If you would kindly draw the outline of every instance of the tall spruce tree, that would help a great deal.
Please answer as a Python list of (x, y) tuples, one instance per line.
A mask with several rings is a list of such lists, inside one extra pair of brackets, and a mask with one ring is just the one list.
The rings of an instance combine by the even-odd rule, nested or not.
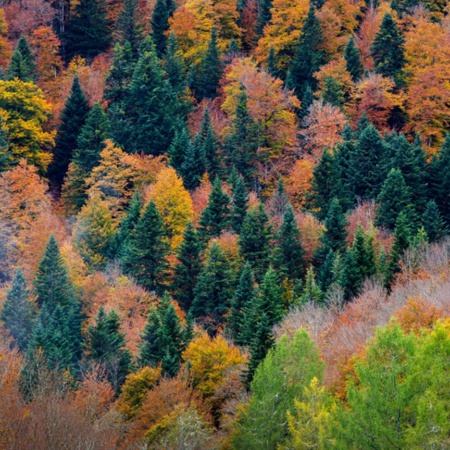
[(316, 281), (316, 277), (315, 274), (314, 269), (311, 265), (307, 270), (304, 284), (298, 301), (302, 304), (308, 303), (321, 304), (323, 300), (323, 293)]
[(37, 74), (35, 58), (31, 50), (27, 40), (24, 35), (21, 35), (16, 48), (11, 58), (7, 73), (7, 78), (12, 79), (17, 78), (22, 81), (37, 81)]
[(192, 145), (190, 139), (189, 132), (186, 126), (182, 126), (179, 130), (176, 131), (172, 142), (168, 150), (168, 155), (170, 159), (170, 165), (176, 170), (178, 174), (183, 175), (182, 167), (186, 157), (187, 149)]
[(134, 58), (137, 58), (139, 46), (142, 39), (142, 31), (139, 23), (137, 5), (138, 7), (138, 0), (124, 0), (122, 9), (117, 19), (116, 25), (115, 36), (118, 42), (123, 45), (127, 42), (131, 48)]
[(322, 98), (324, 103), (328, 103), (332, 105), (341, 109), (343, 108), (345, 101), (344, 94), (341, 87), (337, 81), (331, 76), (327, 76), (325, 79), (324, 88), (322, 94)]
[(48, 169), (47, 175), (54, 186), (60, 188), (66, 175), (70, 161), (71, 161), (73, 152), (77, 146), (77, 141), (85, 122), (90, 109), (88, 101), (81, 88), (77, 74), (75, 75), (70, 93), (67, 99), (63, 110), (61, 114), (61, 121), (58, 127), (55, 144), (53, 160)]
[(275, 78), (280, 78), (282, 77), (281, 72), (278, 66), (278, 59), (273, 46), (271, 46), (269, 50), (269, 53), (267, 61), (267, 72), (272, 76)]
[(213, 241), (211, 245), (205, 262), (198, 277), (194, 292), (195, 297), (190, 311), (194, 317), (202, 319), (207, 330), (210, 334), (215, 334), (217, 328), (223, 324), (225, 320), (224, 315), (228, 310), (230, 305), (230, 301), (233, 294), (234, 282), (229, 261), (217, 242)]
[(183, 240), (178, 249), (177, 254), (178, 264), (175, 266), (172, 286), (173, 296), (183, 310), (188, 313), (194, 299), (194, 291), (198, 276), (201, 270), (201, 264), (202, 246), (194, 226), (189, 222), (186, 228), (183, 236)]
[(75, 55), (80, 55), (81, 57), (91, 59), (103, 52), (108, 48), (111, 40), (111, 32), (106, 14), (106, 4), (105, 0), (80, 0), (76, 5), (73, 12), (70, 16), (63, 37), (66, 61), (70, 61)]
[(399, 83), (403, 67), (405, 63), (404, 50), (404, 39), (398, 27), (391, 14), (386, 13), (383, 18), (380, 28), (374, 39), (371, 49), (371, 54), (375, 63), (375, 71), (386, 77), (392, 77)]
[(11, 163), (11, 159), (12, 155), (9, 146), (8, 131), (4, 123), (4, 119), (0, 116), (0, 173), (6, 170), (10, 167)]
[(299, 99), (303, 100), (307, 90), (307, 85), (313, 92), (318, 84), (313, 75), (325, 61), (324, 52), (320, 49), (323, 42), (323, 35), (321, 25), (315, 13), (315, 8), (313, 2), (311, 2), (308, 14), (302, 28), (301, 33), (294, 58), (290, 64), (286, 80), (289, 88), (293, 89)]
[(255, 31), (258, 36), (262, 36), (264, 28), (271, 20), (271, 12), (273, 0), (262, 0), (259, 4), (258, 12), (256, 22), (256, 27)]
[(155, 44), (157, 55), (161, 58), (165, 52), (167, 40), (166, 33), (169, 28), (169, 20), (170, 14), (168, 0), (157, 0), (154, 8), (150, 23), (151, 23), (152, 32), (153, 40)]
[(0, 317), (6, 330), (13, 339), (13, 341), (21, 352), (25, 352), (29, 342), (33, 325), (34, 314), (32, 305), (30, 301), (30, 293), (27, 288), (27, 284), (22, 272), (20, 269), (18, 269), (12, 282), (11, 288), (7, 291), (5, 300), (0, 311)]
[(205, 108), (202, 119), (197, 141), (202, 147), (202, 153), (205, 157), (205, 161), (206, 169), (211, 179), (221, 176), (221, 163), (219, 158), (217, 140), (212, 125), (209, 109)]
[(270, 264), (271, 254), (272, 227), (263, 204), (259, 202), (258, 206), (250, 209), (247, 214), (242, 225), (240, 236), (238, 241), (241, 255), (250, 263), (257, 281), (260, 281)]
[(347, 70), (350, 74), (354, 82), (358, 81), (363, 75), (363, 64), (362, 64), (359, 50), (355, 44), (354, 36), (351, 36), (345, 48), (344, 53), (344, 57), (346, 62), (346, 66)]
[(220, 79), (222, 78), (223, 69), (223, 65), (220, 58), (220, 53), (217, 40), (217, 31), (214, 27), (211, 32), (209, 44), (205, 54), (203, 58), (200, 62), (194, 69), (191, 86), (194, 92), (195, 96), (198, 100), (205, 98), (211, 99), (216, 97)]
[(122, 264), (124, 271), (135, 278), (137, 282), (150, 291), (162, 292), (167, 278), (167, 262), (166, 257), (169, 250), (169, 246), (161, 217), (153, 200), (151, 200), (144, 209), (134, 229), (131, 233), (129, 241), (123, 255)]
[(297, 224), (292, 206), (289, 204), (283, 217), (283, 221), (276, 235), (277, 246), (275, 250), (275, 255), (274, 259), (278, 270), (282, 273), (283, 277), (293, 280), (300, 279), (304, 273), (304, 252), (302, 247), (300, 231)]
[(90, 325), (88, 328), (84, 347), (87, 360), (97, 363), (104, 367), (105, 373), (117, 395), (131, 368), (131, 353), (125, 346), (125, 334), (120, 332), (121, 323), (118, 315), (114, 309), (107, 314), (101, 306), (95, 320), (95, 324)]
[(248, 196), (248, 192), (243, 180), (241, 176), (236, 174), (236, 180), (232, 184), (232, 195), (231, 218), (231, 226), (233, 230), (236, 234), (240, 234), (241, 230), (247, 211)]
[(204, 148), (201, 144), (199, 135), (198, 134), (192, 143), (190, 141), (185, 151), (184, 159), (181, 166), (181, 173), (184, 185), (187, 189), (191, 191), (197, 188), (200, 184), (202, 178), (206, 170), (206, 159), (204, 153)]
[(434, 200), (430, 200), (427, 204), (422, 218), (424, 229), (428, 237), (430, 242), (435, 242), (439, 241), (448, 234), (448, 228), (445, 223), (440, 213), (438, 206)]
[(209, 238), (218, 236), (225, 230), (226, 230), (230, 223), (230, 198), (222, 189), (222, 185), (219, 179), (217, 177), (214, 181), (211, 193), (208, 200), (208, 204), (202, 212), (200, 219), (200, 233), (203, 239), (207, 240)]

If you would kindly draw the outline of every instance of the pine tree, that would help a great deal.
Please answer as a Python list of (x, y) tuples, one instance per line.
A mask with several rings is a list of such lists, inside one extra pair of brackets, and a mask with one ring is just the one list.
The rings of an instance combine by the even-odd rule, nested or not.
[(204, 149), (200, 142), (198, 136), (193, 143), (190, 142), (185, 151), (184, 160), (181, 166), (181, 170), (184, 186), (191, 191), (197, 188), (200, 184), (202, 178), (206, 170), (206, 159), (204, 153)]
[(434, 200), (430, 200), (427, 204), (422, 219), (424, 226), (425, 231), (428, 237), (430, 242), (436, 242), (441, 240), (444, 236), (448, 234), (448, 229), (440, 213), (436, 203)]
[(243, 222), (239, 239), (239, 245), (241, 256), (250, 263), (257, 281), (261, 280), (263, 275), (269, 266), (271, 254), (271, 250), (272, 228), (263, 204), (261, 202), (257, 207), (251, 208), (248, 212)]
[(5, 126), (4, 119), (0, 116), (0, 173), (6, 170), (10, 167), (11, 161), (11, 153), (9, 149), (8, 131)]
[(189, 132), (186, 126), (182, 126), (180, 129), (175, 132), (174, 138), (168, 150), (168, 154), (170, 159), (170, 164), (177, 172), (179, 174), (183, 175), (183, 171), (182, 167), (185, 160), (188, 148), (192, 145), (190, 139)]
[(325, 257), (322, 264), (318, 267), (317, 276), (317, 281), (320, 288), (325, 294), (333, 281), (333, 269), (335, 260), (337, 255), (340, 255), (340, 252), (335, 252), (330, 248)]
[(88, 327), (85, 345), (85, 353), (88, 360), (99, 364), (103, 366), (108, 379), (117, 394), (131, 368), (131, 353), (125, 346), (125, 334), (120, 332), (120, 318), (114, 309), (107, 314), (101, 306), (94, 323)]
[(153, 40), (155, 44), (157, 54), (160, 59), (163, 55), (166, 47), (167, 38), (166, 37), (166, 33), (169, 27), (169, 21), (170, 13), (168, 8), (169, 6), (167, 0), (157, 0), (155, 5), (151, 19), (151, 24)]
[(231, 272), (230, 264), (220, 246), (214, 240), (209, 249), (209, 253), (198, 277), (194, 292), (195, 297), (190, 311), (193, 316), (197, 318), (201, 317), (205, 320), (205, 324), (209, 333), (214, 334), (219, 326), (224, 323), (224, 315), (228, 310), (233, 291), (233, 282)]
[(22, 81), (37, 81), (37, 74), (35, 58), (24, 35), (21, 35), (16, 48), (11, 58), (7, 73), (7, 79), (13, 80), (11, 79), (17, 78)]
[(124, 0), (122, 9), (117, 19), (115, 36), (119, 44), (123, 45), (128, 42), (134, 57), (137, 59), (139, 47), (142, 37), (142, 31), (137, 17), (138, 13), (137, 7), (138, 5), (138, 0)]
[(310, 302), (317, 304), (321, 304), (323, 300), (323, 293), (320, 288), (317, 284), (315, 275), (314, 270), (312, 266), (307, 269), (306, 276), (304, 286), (301, 293), (299, 300), (302, 304)]
[(338, 82), (331, 76), (327, 76), (325, 80), (324, 88), (322, 94), (322, 98), (324, 103), (328, 103), (334, 106), (342, 109), (344, 105), (345, 101), (344, 95), (340, 86)]
[(218, 48), (217, 35), (217, 31), (214, 27), (211, 32), (210, 40), (205, 55), (198, 65), (194, 70), (192, 85), (193, 90), (196, 97), (199, 101), (204, 98), (213, 99), (217, 94), (217, 90), (223, 71), (223, 66), (220, 57), (220, 52)]
[(124, 255), (122, 259), (122, 265), (125, 272), (135, 278), (142, 286), (151, 291), (161, 292), (165, 283), (167, 276), (167, 264), (166, 257), (169, 250), (169, 246), (166, 236), (161, 217), (156, 207), (155, 203), (151, 200), (144, 209), (134, 229), (131, 233), (128, 244), (124, 251)]
[[(314, 95), (313, 90), (311, 86), (311, 83), (308, 82), (304, 84), (303, 93), (302, 97), (301, 98), (301, 107), (299, 111), (298, 112), (300, 118), (303, 118), (307, 116), (309, 112), (311, 106), (314, 100)], [(289, 71), (288, 74), (289, 76)]]
[(255, 300), (255, 296), (257, 295), (254, 283), (254, 279), (250, 264), (246, 262), (242, 270), (237, 288), (231, 300), (231, 304), (230, 313), (228, 321), (228, 326), (235, 343), (239, 345), (246, 345), (245, 339), (244, 324), (245, 313)]
[(267, 72), (272, 76), (275, 78), (281, 78), (281, 75), (280, 70), (278, 67), (277, 57), (273, 46), (271, 46), (269, 50), (269, 53), (267, 61)]
[(220, 180), (217, 177), (214, 181), (211, 193), (208, 200), (208, 204), (202, 212), (200, 219), (200, 232), (203, 239), (208, 240), (209, 238), (218, 236), (229, 226), (230, 220), (230, 199), (228, 195), (223, 192)]
[(354, 82), (357, 82), (363, 75), (363, 71), (364, 69), (362, 64), (359, 50), (355, 44), (355, 39), (351, 36), (345, 48), (344, 55), (347, 70), (350, 74)]
[(387, 13), (384, 16), (378, 32), (374, 39), (371, 49), (371, 53), (375, 63), (375, 71), (386, 77), (392, 77), (398, 82), (400, 81), (402, 70), (405, 63), (404, 50), (404, 39), (398, 27), (391, 14)]
[(318, 84), (313, 75), (325, 61), (324, 54), (320, 47), (323, 42), (323, 36), (320, 23), (315, 13), (315, 9), (313, 3), (311, 2), (308, 14), (302, 28), (301, 33), (294, 58), (289, 67), (287, 78), (287, 83), (289, 88), (293, 89), (299, 99), (303, 100), (308, 85), (313, 92)]
[(394, 229), (397, 218), (400, 212), (404, 211), (407, 206), (411, 204), (411, 196), (410, 191), (406, 184), (400, 169), (392, 169), (382, 186), (381, 191), (376, 201), (380, 204), (377, 215), (377, 225), (386, 227), (390, 229)]
[(175, 131), (179, 125), (180, 104), (177, 100), (177, 94), (173, 91), (161, 65), (161, 62), (157, 56), (151, 37), (147, 36), (143, 42), (140, 57), (134, 69), (131, 81), (125, 94), (124, 99), (115, 115), (112, 125), (113, 137), (119, 146), (128, 152), (132, 152), (159, 155), (165, 153), (171, 144)]
[(179, 262), (174, 269), (174, 276), (172, 285), (173, 295), (175, 299), (183, 310), (187, 312), (190, 308), (194, 299), (194, 291), (198, 276), (201, 269), (201, 262), (202, 246), (195, 229), (192, 223), (188, 223), (183, 236), (183, 240), (177, 251), (177, 257)]
[(72, 154), (76, 147), (78, 138), (85, 123), (90, 109), (87, 99), (82, 90), (77, 75), (75, 75), (70, 93), (67, 99), (63, 110), (61, 114), (61, 121), (58, 127), (55, 144), (53, 160), (48, 169), (47, 175), (55, 187), (60, 188), (66, 175), (70, 161), (72, 160)]
[(297, 224), (292, 206), (288, 205), (285, 212), (281, 226), (276, 235), (277, 245), (275, 252), (275, 258), (276, 266), (283, 276), (291, 280), (299, 279), (303, 276), (304, 270), (304, 252), (301, 243), (300, 231)]
[(273, 325), (279, 323), (283, 315), (283, 289), (278, 275), (272, 267), (269, 268), (264, 275), (259, 291), (259, 297), (257, 301), (257, 314), (266, 314), (270, 324)]
[(208, 108), (205, 108), (199, 132), (198, 141), (202, 148), (202, 152), (205, 156), (206, 169), (211, 179), (221, 176), (221, 163), (219, 159), (217, 142), (215, 134), (212, 127), (211, 119)]
[(46, 246), (43, 256), (39, 264), (35, 275), (34, 286), (34, 292), (36, 296), (36, 301), (38, 306), (46, 304), (53, 309), (56, 305), (69, 306), (73, 300), (74, 292), (68, 276), (67, 270), (60, 254), (59, 247), (54, 235), (51, 235)]
[(80, 55), (81, 57), (91, 59), (103, 52), (108, 48), (111, 40), (111, 35), (106, 14), (106, 4), (104, 0), (80, 0), (76, 5), (74, 11), (70, 16), (69, 20), (66, 26), (66, 30), (63, 36), (65, 43), (65, 60), (70, 61), (74, 55)]
[(366, 235), (362, 226), (359, 223), (355, 233), (354, 241), (352, 247), (353, 256), (360, 271), (363, 278), (369, 278), (375, 275), (376, 270), (375, 255), (373, 240), (373, 236), (368, 234)]
[(258, 36), (262, 36), (263, 34), (264, 27), (270, 22), (271, 18), (271, 11), (273, 0), (262, 0), (259, 5), (255, 31)]
[(349, 179), (354, 195), (362, 199), (373, 199), (378, 195), (387, 174), (388, 164), (387, 146), (384, 143), (379, 133), (374, 126), (370, 124), (361, 131), (359, 138), (354, 148), (349, 161)]
[(344, 256), (343, 263), (343, 269), (341, 282), (341, 286), (343, 290), (344, 294), (344, 299), (348, 301), (358, 294), (363, 280), (363, 277), (361, 269), (358, 265), (356, 258), (356, 251), (352, 248), (346, 251)]
[(230, 167), (235, 167), (237, 171), (241, 174), (248, 185), (253, 181), (256, 172), (257, 154), (257, 150), (259, 145), (258, 134), (258, 129), (257, 125), (251, 116), (248, 110), (246, 91), (243, 89), (239, 98), (234, 117), (232, 119), (231, 134), (227, 136), (225, 145), (227, 150), (228, 163)]
[(231, 218), (231, 226), (233, 230), (236, 234), (240, 234), (241, 230), (247, 211), (248, 196), (248, 192), (243, 180), (241, 176), (237, 175), (235, 183), (232, 183), (232, 195)]
[(26, 281), (21, 270), (18, 269), (12, 282), (11, 288), (7, 291), (5, 300), (0, 311), (0, 318), (3, 322), (4, 327), (8, 330), (8, 334), (12, 337), (15, 343), (21, 352), (25, 352), (29, 341), (33, 325), (33, 309), (29, 299), (30, 295), (28, 290)]

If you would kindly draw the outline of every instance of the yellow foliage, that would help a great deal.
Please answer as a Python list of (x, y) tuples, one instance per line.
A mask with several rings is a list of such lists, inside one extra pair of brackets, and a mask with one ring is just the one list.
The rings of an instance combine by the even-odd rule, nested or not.
[(181, 242), (184, 231), (188, 223), (193, 220), (194, 214), (193, 203), (189, 193), (184, 187), (181, 179), (173, 168), (167, 167), (159, 172), (155, 183), (149, 187), (147, 194), (147, 200), (153, 199), (160, 214), (169, 237), (172, 249), (177, 248)]

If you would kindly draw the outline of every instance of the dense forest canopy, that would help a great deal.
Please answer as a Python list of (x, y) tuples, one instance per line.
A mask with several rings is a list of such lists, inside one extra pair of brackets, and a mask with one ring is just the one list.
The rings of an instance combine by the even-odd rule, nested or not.
[(450, 447), (450, 6), (439, 0), (139, 0), (6, 0), (0, 9), (0, 400), (0, 449), (159, 449), (163, 450), (442, 449)]

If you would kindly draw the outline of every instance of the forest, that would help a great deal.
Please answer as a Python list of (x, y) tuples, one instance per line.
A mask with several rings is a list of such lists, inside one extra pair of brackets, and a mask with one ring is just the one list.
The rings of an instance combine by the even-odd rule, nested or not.
[(450, 449), (450, 3), (440, 0), (3, 0), (0, 5), (0, 403), (0, 449), (32, 450), (163, 450)]

